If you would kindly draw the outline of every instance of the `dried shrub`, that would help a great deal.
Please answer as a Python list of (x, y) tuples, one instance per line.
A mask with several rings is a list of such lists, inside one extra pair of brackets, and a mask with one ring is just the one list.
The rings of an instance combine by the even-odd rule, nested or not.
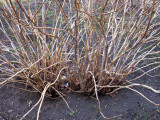
[[(59, 96), (63, 98), (69, 108), (68, 104), (63, 97), (70, 90), (95, 96), (98, 101), (100, 109), (100, 103), (98, 97), (99, 94), (105, 94), (115, 96), (116, 91), (125, 88), (136, 92), (153, 104), (158, 105), (144, 96), (144, 95), (131, 87), (136, 86), (140, 86), (151, 90), (156, 93), (160, 93), (160, 91), (152, 88), (152, 87), (134, 82), (145, 75), (152, 76), (152, 71), (160, 69), (160, 47), (160, 33), (160, 8), (159, 10), (160, 3), (158, 0), (148, 1), (143, 0), (136, 4), (130, 0), (124, 1), (111, 0), (107, 1), (101, 0), (74, 0), (62, 1), (58, 0), (26, 1), (15, 0), (14, 2), (10, 0), (5, 0), (0, 6), (0, 29), (2, 37), (0, 43), (0, 76), (7, 79), (0, 81), (1, 86), (11, 82), (21, 83), (27, 86), (31, 86), (35, 90), (41, 93), (41, 97), (37, 103), (22, 117), (22, 119), (36, 106), (40, 103), (37, 115), (37, 120), (39, 117), (40, 109), (45, 96), (52, 97)], [(139, 72), (143, 73), (131, 79), (126, 79), (131, 73)], [(104, 118), (108, 119), (100, 112)]]

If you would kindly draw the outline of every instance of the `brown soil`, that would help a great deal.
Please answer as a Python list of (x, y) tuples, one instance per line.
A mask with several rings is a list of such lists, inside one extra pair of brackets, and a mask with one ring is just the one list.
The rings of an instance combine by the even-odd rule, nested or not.
[[(160, 120), (160, 108), (159, 106), (155, 106), (147, 101), (139, 95), (138, 94), (133, 92), (126, 89), (119, 91), (116, 97), (113, 98), (109, 96), (101, 96), (100, 98), (102, 111), (106, 117), (111, 117), (122, 114), (122, 116), (115, 119), (116, 120)], [(100, 115), (97, 102), (96, 100), (88, 96), (82, 94), (74, 93), (69, 93), (65, 98), (69, 104), (69, 105), (75, 112), (73, 113), (68, 109), (64, 101), (60, 98), (56, 99), (52, 99), (46, 98), (43, 104), (40, 115), (40, 120), (103, 120), (104, 118)], [(37, 102), (40, 97), (40, 93), (36, 93), (24, 92), (24, 91), (9, 87), (4, 86), (0, 90), (0, 120), (18, 120)], [(151, 78), (147, 76), (145, 76), (140, 80), (139, 81), (140, 83), (149, 84), (153, 87), (158, 89), (160, 87), (156, 84), (160, 84), (160, 79), (159, 77)], [(140, 91), (145, 95), (155, 102), (160, 104), (160, 96), (159, 94), (155, 94), (152, 92), (143, 88), (137, 87), (136, 89)], [(36, 108), (24, 119), (27, 120), (35, 120), (37, 111), (38, 108)]]

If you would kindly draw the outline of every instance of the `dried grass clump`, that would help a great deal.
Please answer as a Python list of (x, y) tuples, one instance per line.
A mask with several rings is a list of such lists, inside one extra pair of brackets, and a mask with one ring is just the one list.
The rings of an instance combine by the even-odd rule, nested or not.
[[(131, 87), (136, 86), (140, 86), (151, 90), (156, 93), (160, 93), (160, 91), (146, 85), (139, 84), (133, 81), (137, 80), (145, 75), (153, 76), (152, 71), (160, 69), (160, 36), (160, 1), (156, 0), (141, 1), (137, 4), (131, 2), (131, 0), (124, 1), (110, 0), (105, 1), (103, 0), (70, 0), (66, 1), (54, 0), (46, 0), (24, 1), (16, 0), (13, 3), (11, 0), (7, 0), (0, 4), (0, 29), (1, 33), (0, 50), (0, 76), (7, 78), (0, 82), (1, 86), (11, 82), (15, 83), (16, 82), (31, 86), (35, 90), (41, 93), (41, 97), (37, 103), (24, 115), (22, 119), (36, 106), (39, 104), (37, 119), (39, 118), (40, 109), (45, 96), (52, 97), (59, 96), (63, 98), (67, 105), (68, 104), (63, 97), (69, 90), (85, 93), (96, 97), (100, 106), (98, 95), (103, 94), (114, 96), (117, 90), (125, 88), (136, 92), (153, 104), (158, 105), (144, 96), (144, 95)], [(126, 79), (126, 77), (135, 72), (143, 73), (131, 79)], [(104, 118), (109, 119), (104, 116), (101, 112)]]

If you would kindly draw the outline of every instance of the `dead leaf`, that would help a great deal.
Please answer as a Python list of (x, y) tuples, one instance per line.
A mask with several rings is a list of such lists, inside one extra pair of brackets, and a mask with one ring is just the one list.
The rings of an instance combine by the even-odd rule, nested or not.
[(14, 111), (11, 109), (7, 111), (9, 112), (7, 113), (10, 113)]
[(110, 94), (111, 97), (115, 97), (117, 94), (117, 92), (114, 92)]

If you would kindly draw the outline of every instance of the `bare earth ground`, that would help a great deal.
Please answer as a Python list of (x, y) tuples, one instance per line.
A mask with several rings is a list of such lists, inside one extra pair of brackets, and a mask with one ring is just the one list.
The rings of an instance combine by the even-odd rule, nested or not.
[[(139, 95), (138, 94), (128, 90), (124, 89), (119, 91), (116, 97), (113, 98), (109, 96), (101, 96), (100, 98), (102, 110), (104, 114), (107, 117), (113, 117), (113, 116), (122, 114), (122, 116), (114, 120), (160, 120), (160, 106), (155, 106), (147, 101)], [(104, 118), (100, 115), (97, 102), (96, 100), (88, 96), (76, 93), (71, 93), (65, 97), (70, 106), (75, 112), (76, 113), (73, 113), (69, 110), (64, 102), (61, 98), (55, 100), (49, 99), (46, 98), (43, 104), (40, 116), (40, 120), (103, 120)], [(4, 87), (0, 88), (0, 120), (18, 120), (37, 102), (40, 97), (40, 94), (36, 93), (24, 92), (21, 90), (15, 89), (8, 87)], [(160, 87), (155, 84), (160, 84), (160, 78), (158, 77), (154, 78), (150, 78), (147, 76), (145, 76), (138, 82), (146, 84), (151, 84), (151, 86), (158, 89)], [(152, 92), (148, 90), (141, 88), (135, 88), (138, 90), (155, 102), (160, 104), (160, 96), (159, 94), (155, 94)], [(37, 108), (36, 108), (27, 116), (25, 120), (35, 120), (36, 118)]]

